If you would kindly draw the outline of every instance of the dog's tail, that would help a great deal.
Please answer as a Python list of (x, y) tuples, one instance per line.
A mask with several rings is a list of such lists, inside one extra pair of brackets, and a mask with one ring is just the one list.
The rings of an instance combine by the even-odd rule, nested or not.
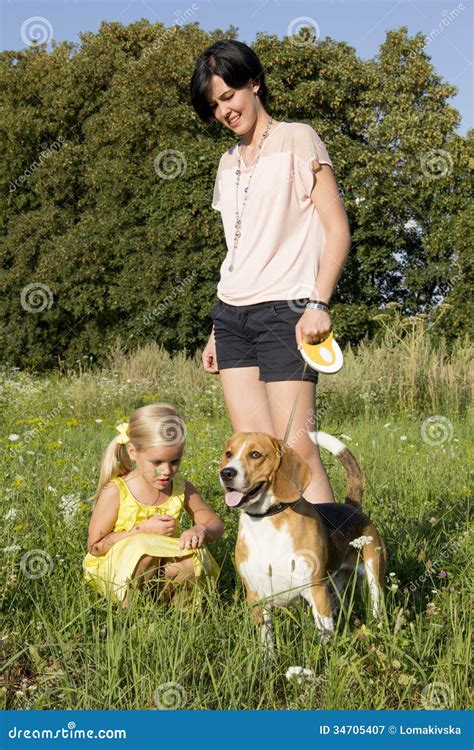
[(327, 433), (320, 431), (315, 432), (308, 432), (309, 436), (314, 443), (324, 448), (330, 452), (342, 463), (347, 475), (347, 489), (345, 502), (354, 506), (361, 506), (365, 481), (363, 473), (353, 454), (344, 443), (337, 438)]

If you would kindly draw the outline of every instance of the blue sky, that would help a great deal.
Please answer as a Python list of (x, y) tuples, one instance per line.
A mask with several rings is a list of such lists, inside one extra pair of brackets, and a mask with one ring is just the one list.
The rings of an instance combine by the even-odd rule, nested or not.
[(322, 40), (327, 36), (337, 40), (342, 40), (353, 46), (360, 57), (366, 59), (375, 55), (389, 30), (405, 25), (412, 36), (421, 30), (430, 40), (426, 49), (438, 74), (444, 79), (458, 88), (458, 94), (449, 101), (460, 113), (462, 117), (458, 132), (463, 135), (473, 124), (472, 88), (473, 58), (473, 0), (194, 0), (175, 0), (171, 2), (158, 0), (0, 0), (2, 15), (1, 49), (18, 50), (27, 46), (22, 36), (27, 36), (32, 17), (46, 18), (53, 37), (58, 41), (67, 40), (79, 43), (78, 31), (97, 31), (102, 20), (116, 20), (126, 25), (140, 18), (147, 18), (152, 22), (159, 20), (168, 26), (184, 18), (199, 23), (201, 28), (210, 31), (216, 28), (226, 29), (232, 24), (239, 29), (238, 39), (251, 45), (258, 32), (267, 32), (283, 38), (294, 19), (305, 17), (316, 23)]

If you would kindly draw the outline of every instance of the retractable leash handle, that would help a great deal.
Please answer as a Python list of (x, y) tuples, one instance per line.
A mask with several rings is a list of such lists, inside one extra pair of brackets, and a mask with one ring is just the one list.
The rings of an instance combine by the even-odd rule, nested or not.
[(313, 369), (322, 373), (331, 374), (338, 372), (343, 367), (343, 357), (342, 352), (334, 337), (332, 329), (326, 338), (322, 341), (316, 344), (309, 344), (303, 341), (300, 350), (301, 355), (307, 364)]
[[(308, 366), (315, 370), (327, 374), (337, 373), (343, 367), (343, 357), (341, 349), (334, 338), (332, 329), (325, 340), (313, 345), (303, 342), (300, 348), (300, 352), (305, 362), (303, 373), (303, 379)], [(300, 385), (291, 411), (284, 437), (284, 443), (287, 443), (301, 387)]]

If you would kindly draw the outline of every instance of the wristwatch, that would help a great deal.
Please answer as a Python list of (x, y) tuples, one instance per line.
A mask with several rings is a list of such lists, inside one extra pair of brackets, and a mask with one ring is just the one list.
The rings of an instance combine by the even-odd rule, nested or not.
[(320, 309), (326, 312), (329, 312), (329, 308), (328, 304), (321, 301), (309, 300), (308, 301), (305, 306), (306, 309)]

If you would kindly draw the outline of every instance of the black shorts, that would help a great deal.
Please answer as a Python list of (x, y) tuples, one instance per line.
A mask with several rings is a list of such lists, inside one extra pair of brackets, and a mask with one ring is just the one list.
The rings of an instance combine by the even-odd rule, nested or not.
[[(295, 327), (305, 309), (305, 300), (289, 300), (269, 301), (255, 304), (240, 306), (230, 305), (220, 300), (212, 309), (210, 314), (214, 324), (217, 364), (219, 369), (259, 366), (259, 380), (267, 382), (291, 380), (301, 381), (303, 377), (304, 361), (296, 345)], [(307, 366), (304, 376), (304, 381), (318, 382), (319, 373)]]

